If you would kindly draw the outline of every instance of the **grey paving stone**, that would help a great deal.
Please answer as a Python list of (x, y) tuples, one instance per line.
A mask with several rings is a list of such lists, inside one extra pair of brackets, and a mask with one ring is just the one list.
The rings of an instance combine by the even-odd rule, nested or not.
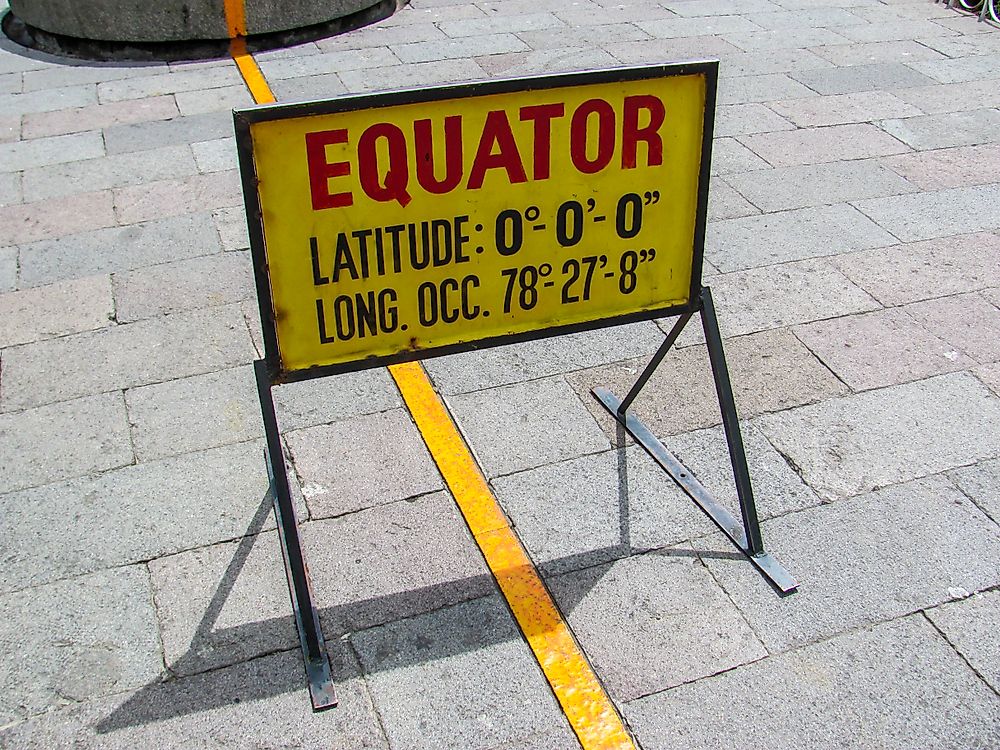
[(973, 369), (974, 374), (997, 395), (1000, 396), (1000, 363), (987, 364)]
[(23, 244), (111, 226), (115, 224), (113, 195), (109, 189), (97, 192), (83, 193), (8, 207), (0, 215), (0, 236), (8, 244)]
[[(678, 60), (700, 58), (726, 58), (739, 52), (737, 48), (720, 38), (713, 36), (698, 36), (611, 43), (601, 46), (623, 64), (643, 64), (665, 59)], [(774, 70), (756, 71), (732, 74), (747, 75), (766, 72), (779, 72)]]
[[(849, 11), (831, 4), (830, 7), (817, 7), (792, 10), (781, 10), (773, 12), (757, 12), (747, 13), (746, 17), (756, 25), (764, 29), (773, 30), (797, 30), (802, 28), (817, 27), (823, 28), (855, 25), (863, 22), (860, 18)], [(818, 5), (826, 5), (825, 2)]]
[(315, 715), (306, 696), (302, 662), (297, 650), (283, 652), (203, 675), (164, 682), (151, 682), (141, 690), (72, 706), (40, 716), (0, 732), (0, 745), (31, 748), (67, 747), (108, 750), (126, 750), (137, 747), (228, 747), (245, 744), (250, 738), (261, 747), (332, 748), (336, 750), (384, 750), (388, 748), (363, 681), (358, 677), (356, 663), (343, 644), (330, 643), (332, 667), (339, 703), (337, 709)]
[(955, 236), (836, 256), (832, 261), (844, 274), (885, 305), (898, 305), (919, 300), (962, 293), (1000, 285), (1000, 235), (982, 233)]
[(152, 143), (160, 147), (203, 141), (231, 136), (233, 131), (232, 115), (224, 110), (155, 121), (116, 125), (104, 129), (104, 140), (109, 154), (117, 154), (148, 149)]
[(48, 165), (99, 157), (105, 155), (105, 148), (99, 130), (81, 133), (48, 137), (10, 143), (0, 144), (0, 172), (10, 172)]
[(263, 435), (259, 405), (252, 368), (242, 367), (130, 389), (125, 393), (137, 456), (140, 462), (253, 439)]
[(711, 169), (713, 175), (723, 175), (765, 169), (770, 166), (767, 162), (738, 141), (732, 138), (721, 138), (715, 140), (713, 144), (713, 152)]
[(0, 173), (0, 207), (12, 204), (20, 203), (23, 201), (21, 173), (15, 172), (10, 172), (6, 173)]
[(17, 248), (13, 247), (0, 248), (0, 291), (5, 292), (14, 290), (17, 284), (17, 270), (18, 257)]
[(637, 21), (635, 25), (653, 37), (665, 39), (669, 38), (744, 33), (761, 31), (762, 27), (739, 15), (721, 15), (716, 17), (700, 18), (671, 17), (645, 21)]
[(913, 68), (923, 64), (937, 65), (948, 61), (931, 61), (923, 63), (917, 62), (911, 68), (900, 62), (890, 62), (806, 70), (792, 71), (792, 77), (821, 94), (825, 95), (880, 90), (891, 90), (914, 86), (930, 85), (935, 80)]
[(894, 308), (828, 320), (795, 327), (795, 333), (835, 374), (855, 391), (884, 387), (970, 367), (974, 362), (951, 341), (944, 340), (922, 326), (902, 309)]
[(1000, 524), (1000, 460), (987, 460), (950, 472), (948, 476), (978, 507)]
[(395, 88), (405, 88), (446, 82), (459, 81), (480, 80), (485, 77), (484, 71), (474, 60), (456, 59), (386, 67), (373, 70), (361, 70), (345, 71), (339, 74), (348, 90), (354, 92)]
[(170, 119), (179, 115), (173, 96), (158, 96), (144, 99), (93, 105), (69, 109), (62, 109), (50, 112), (25, 114), (23, 121), (23, 134), (25, 138), (35, 138), (102, 129), (115, 125)]
[(4, 410), (33, 406), (94, 393), (130, 387), (208, 372), (248, 362), (255, 355), (239, 306), (231, 305), (221, 308), (181, 313), (165, 317), (6, 349), (4, 356), (4, 387), (2, 401)]
[(867, 122), (883, 118), (910, 117), (922, 114), (921, 110), (905, 102), (893, 94), (882, 91), (873, 91), (839, 95), (806, 97), (769, 102), (768, 107), (800, 127), (812, 127)]
[(106, 327), (114, 315), (114, 306), (111, 296), (110, 279), (106, 276), (93, 276), (20, 291), (0, 296), (0, 316), (4, 321), (4, 326), (0, 333), (0, 348)]
[(922, 74), (942, 83), (957, 83), (996, 77), (995, 55), (982, 55), (940, 60), (916, 61), (909, 65)]
[(98, 471), (129, 465), (134, 461), (123, 397), (119, 393), (109, 393), (18, 412), (0, 414), (0, 492), (8, 492)]
[(448, 404), (482, 469), (490, 477), (506, 474), (589, 453), (605, 450), (609, 447), (608, 441), (573, 391), (562, 378), (549, 378), (448, 397)]
[(139, 687), (158, 678), (162, 666), (147, 573), (143, 568), (133, 566), (7, 594), (0, 596), (0, 609), (6, 613), (0, 624), (0, 720), (6, 725), (53, 707)]
[(547, 574), (559, 574), (629, 556), (635, 552), (664, 547), (709, 532), (710, 523), (662, 470), (639, 447), (621, 448), (560, 462), (495, 479), (493, 485), (498, 499), (534, 563)]
[(790, 261), (832, 255), (853, 250), (886, 246), (898, 243), (894, 237), (850, 205), (841, 203), (829, 206), (813, 207), (715, 222), (709, 226), (706, 247), (706, 257), (721, 271), (726, 272)]
[(887, 120), (880, 123), (880, 127), (895, 137), (918, 150), (926, 150), (962, 146), (976, 145), (1000, 141), (1000, 109), (979, 109), (971, 111), (920, 116), (896, 120)]
[(19, 93), (23, 92), (23, 77), (21, 73), (4, 73), (0, 75), (0, 93), (4, 94)]
[(992, 591), (972, 596), (962, 601), (950, 603), (927, 611), (927, 616), (944, 634), (947, 639), (995, 691), (1000, 689), (1000, 674), (995, 657), (1000, 645), (1000, 605), (1000, 592)]
[(533, 12), (531, 13), (513, 13), (483, 18), (459, 19), (438, 22), (437, 27), (449, 37), (453, 38), (502, 33), (515, 33), (556, 28), (566, 28), (566, 24), (550, 12)]
[(538, 734), (501, 744), (490, 750), (579, 750), (580, 744), (572, 730), (567, 726), (542, 734)]
[(742, 136), (737, 139), (775, 166), (788, 166), (829, 162), (850, 159), (860, 159), (908, 152), (907, 146), (873, 125), (869, 124), (847, 124), (818, 128), (801, 129), (788, 132), (765, 133)]
[[(619, 42), (646, 40), (651, 36), (631, 23), (603, 24), (605, 25), (554, 28), (535, 31), (521, 31), (516, 35), (534, 51), (556, 48), (585, 48), (593, 54), (599, 53), (602, 45)], [(479, 59), (481, 65), (490, 61)]]
[(729, 2), (725, 0), (706, 0), (702, 2), (688, 2), (684, 0), (672, 0), (663, 3), (664, 7), (683, 17), (713, 16), (726, 13), (741, 14), (779, 12), (783, 10), (780, 6), (768, 0), (733, 0)]
[(254, 297), (254, 285), (250, 258), (245, 254), (236, 252), (202, 256), (116, 273), (113, 278), (118, 321), (124, 323), (192, 309), (225, 305)]
[(709, 747), (730, 750), (751, 745), (763, 747), (792, 747), (805, 743), (818, 750), (852, 747), (912, 748), (933, 746), (953, 750), (989, 746), (1000, 724), (996, 700), (929, 625), (917, 616), (852, 633), (638, 701), (625, 708), (629, 723), (645, 747)]
[(204, 89), (241, 84), (240, 74), (235, 65), (218, 66), (180, 69), (158, 74), (98, 83), (98, 95), (102, 103), (138, 99)]
[(190, 144), (199, 171), (204, 173), (238, 169), (237, 156), (235, 138), (224, 138)]
[(529, 51), (485, 56), (476, 58), (476, 63), (491, 76), (513, 76), (614, 67), (620, 63), (606, 51), (584, 47), (572, 47), (558, 46)]
[(404, 63), (415, 63), (521, 51), (526, 51), (529, 47), (512, 33), (491, 33), (445, 41), (417, 42), (393, 45), (390, 48), (395, 56)]
[(289, 432), (285, 436), (313, 518), (335, 516), (439, 490), (444, 486), (417, 430), (404, 409), (394, 409), (381, 413), (354, 417), (329, 424)]
[[(774, 517), (817, 505), (821, 500), (803, 481), (788, 462), (773, 447), (759, 430), (751, 423), (743, 423), (741, 428), (758, 516), (763, 519)], [(729, 508), (734, 515), (740, 516), (739, 503), (734, 482), (732, 465), (724, 432), (721, 426), (699, 430), (666, 438), (665, 444), (690, 470), (721, 504)], [(708, 519), (702, 518), (702, 529), (712, 528), (704, 525)]]
[(831, 63), (808, 50), (792, 49), (779, 49), (726, 55), (725, 63), (727, 75), (736, 76), (755, 76), (768, 74), (785, 73), (795, 78), (794, 72), (834, 67)]
[(948, 84), (939, 84), (931, 86), (902, 89), (895, 93), (899, 98), (912, 104), (928, 114), (945, 113), (981, 109), (985, 107), (1000, 105), (1000, 93), (994, 79)]
[[(289, 603), (288, 587), (278, 535), (273, 532), (265, 532), (233, 541), (157, 558), (149, 562), (150, 576), (163, 646), (165, 664), (172, 674), (182, 677), (242, 662), (277, 651), (297, 649), (300, 641)], [(257, 515), (258, 523), (267, 519), (272, 506), (263, 503)], [(324, 633), (329, 638), (336, 634)]]
[(945, 57), (940, 53), (914, 40), (899, 40), (844, 44), (835, 44), (819, 47), (811, 44), (817, 54), (839, 66), (853, 66), (880, 63), (910, 62), (917, 60), (939, 60)]
[[(953, 235), (1000, 229), (1000, 182), (986, 185), (931, 191), (859, 201), (854, 204), (869, 217), (904, 242), (929, 239)], [(974, 206), (975, 210), (955, 211), (955, 206)]]
[(55, 240), (48, 240), (22, 245), (20, 249), (20, 284), (26, 288), (66, 279), (132, 269), (183, 258), (215, 253), (221, 250), (219, 236), (208, 213), (196, 213), (122, 227), (116, 227), (63, 236)]
[[(846, 388), (788, 331), (767, 331), (727, 340), (725, 348), (738, 411), (746, 418), (766, 412), (821, 400), (845, 392)], [(670, 353), (634, 402), (634, 412), (661, 440), (670, 435), (719, 424), (721, 419), (707, 354), (704, 346), (691, 346)], [(616, 424), (589, 392), (595, 386), (605, 386), (621, 398), (627, 393), (648, 360), (644, 358), (578, 372), (567, 377), (611, 439), (616, 436)]]
[(38, 91), (56, 88), (78, 86), (84, 84), (94, 84), (102, 82), (149, 75), (156, 72), (156, 68), (152, 66), (143, 66), (112, 64), (108, 65), (91, 61), (81, 64), (65, 64), (70, 61), (63, 61), (63, 64), (39, 70), (24, 71), (24, 91)]
[(994, 426), (1000, 415), (1000, 401), (969, 373), (953, 373), (920, 381), (862, 393), (760, 418), (760, 427), (777, 449), (796, 465), (805, 481), (824, 499), (848, 496), (883, 486), (918, 478), (1000, 454), (1000, 439)]
[(242, 82), (231, 86), (179, 92), (174, 95), (180, 114), (185, 116), (249, 106), (255, 103), (246, 85)]
[[(941, 476), (897, 486), (765, 522), (762, 531), (767, 546), (801, 582), (800, 592), (786, 599), (768, 596), (758, 574), (743, 560), (708, 556), (703, 559), (772, 653), (781, 651), (948, 601), (956, 588), (971, 592), (994, 586), (1000, 573), (996, 555), (1000, 550), (1000, 533), (997, 526)], [(727, 543), (718, 536), (697, 542), (699, 549), (715, 550)]]
[(719, 137), (742, 135), (795, 129), (794, 125), (787, 120), (761, 104), (754, 103), (719, 106), (716, 111), (715, 134)]
[[(349, 34), (344, 34), (316, 40), (317, 48), (322, 51), (333, 51), (365, 48), (370, 47), (385, 47), (392, 44), (439, 39), (446, 39), (445, 34), (432, 22), (418, 22), (414, 20), (404, 25), (396, 26), (385, 26), (381, 24), (373, 24), (353, 31)], [(540, 7), (540, 3), (535, 3), (535, 7)]]
[(11, 115), (23, 115), (27, 113), (45, 112), (88, 105), (97, 103), (96, 86), (79, 85), (70, 87), (47, 89), (43, 91), (33, 91), (22, 93), (6, 93), (0, 94), (0, 110)]
[[(7, 591), (106, 568), (149, 560), (168, 554), (238, 538), (245, 533), (269, 488), (263, 453), (263, 441), (255, 441), (127, 467), (46, 486), (0, 495), (0, 526), (6, 542), (4, 567), (0, 571), (0, 590)], [(270, 517), (266, 526), (274, 528)]]
[(0, 116), (0, 144), (20, 141), (21, 135), (21, 118), (16, 116), (5, 116)]
[(115, 189), (115, 214), (121, 224), (137, 223), (174, 215), (239, 205), (243, 202), (239, 173), (235, 170), (204, 174), (199, 174), (177, 180), (165, 180)]
[(284, 384), (272, 390), (282, 431), (289, 431), (331, 422), (360, 415), (384, 411), (403, 406), (400, 394), (387, 370), (383, 367), (352, 373), (347, 373), (294, 383)]
[(785, 74), (777, 73), (776, 74), (735, 77), (723, 76), (718, 83), (718, 104), (723, 105), (753, 102), (768, 102), (776, 100), (791, 100), (801, 97), (816, 97), (815, 92)]
[(78, 161), (26, 170), (23, 177), (25, 201), (34, 201), (66, 195), (84, 190), (91, 191), (146, 183), (151, 181), (190, 176), (198, 171), (188, 147), (184, 145)]
[(618, 23), (644, 21), (660, 18), (667, 18), (675, 15), (671, 10), (658, 6), (651, 6), (647, 4), (637, 5), (630, 3), (619, 2), (600, 6), (590, 3), (569, 8), (560, 8), (556, 15), (565, 21), (571, 26), (590, 26), (603, 25), (607, 23)]
[(436, 748), (449, 745), (473, 750), (489, 748), (506, 741), (563, 726), (565, 721), (546, 683), (498, 594), (494, 596), (356, 634), (350, 640), (360, 657), (366, 679), (392, 748), (407, 749)]
[(913, 303), (905, 307), (906, 312), (932, 333), (967, 354), (980, 363), (1000, 362), (1000, 310), (981, 294), (971, 293)]
[[(628, 556), (634, 552), (660, 548), (708, 533), (715, 527), (640, 448), (633, 446), (558, 463), (499, 478), (493, 482), (498, 498), (534, 562), (547, 573), (562, 573)], [(744, 432), (747, 454), (761, 517), (768, 517), (819, 503), (815, 495), (807, 488), (758, 431), (748, 427)], [(720, 427), (665, 438), (668, 446), (721, 502), (732, 509), (738, 509), (726, 445)]]
[(630, 324), (541, 340), (497, 347), (427, 360), (425, 366), (439, 391), (446, 394), (466, 393), (483, 389), (556, 375), (570, 371), (654, 353), (663, 341), (663, 334), (651, 321)]
[(614, 699), (624, 702), (729, 669), (766, 656), (766, 652), (749, 626), (700, 562), (684, 555), (682, 550), (668, 549), (549, 579), (549, 586), (596, 670)]
[[(713, 276), (710, 282), (723, 336), (728, 337), (877, 309), (879, 304), (826, 260), (819, 259), (787, 263)], [(700, 324), (695, 320), (684, 332), (678, 344), (700, 343), (704, 339)]]
[[(827, 45), (844, 45), (849, 40), (828, 29), (801, 27), (796, 29), (794, 34), (790, 34), (786, 29), (770, 30), (748, 33), (727, 33), (722, 35), (725, 40), (744, 51), (764, 51), (780, 49), (795, 49), (810, 47), (819, 50), (825, 49)], [(926, 50), (929, 54), (938, 55), (934, 51)]]
[(850, 161), (780, 168), (763, 173), (755, 172), (727, 176), (727, 182), (763, 211), (769, 212), (823, 205), (853, 200), (914, 192), (918, 189), (904, 178), (873, 160)]
[(222, 249), (226, 251), (243, 250), (249, 249), (249, 240), (244, 208), (240, 206), (229, 206), (216, 209), (212, 211), (212, 218), (222, 245)]
[(924, 190), (978, 185), (995, 182), (1000, 169), (1000, 145), (989, 144), (977, 146), (969, 146), (897, 155), (881, 160), (884, 164)]
[[(307, 76), (312, 76), (356, 70), (361, 71), (398, 64), (401, 60), (387, 48), (360, 49), (271, 59), (261, 58), (260, 65), (263, 73), (268, 81)], [(427, 59), (439, 59), (436, 55)]]
[(494, 581), (454, 501), (448, 493), (440, 492), (417, 499), (385, 505), (334, 519), (310, 522), (301, 527), (317, 601), (328, 639), (341, 634), (412, 617), (463, 601), (489, 595), (496, 590)]
[(856, 42), (877, 42), (918, 39), (924, 44), (939, 51), (944, 51), (937, 45), (940, 41), (955, 36), (953, 32), (929, 20), (912, 18), (904, 20), (898, 16), (894, 18), (882, 16), (877, 22), (833, 27), (836, 32)]
[(283, 103), (291, 101), (311, 101), (335, 97), (348, 92), (348, 88), (344, 84), (340, 75), (333, 73), (276, 80), (271, 84), (271, 88), (277, 100)]
[(709, 196), (708, 211), (708, 220), (713, 221), (759, 214), (760, 209), (748, 201), (739, 193), (718, 176), (713, 180)]

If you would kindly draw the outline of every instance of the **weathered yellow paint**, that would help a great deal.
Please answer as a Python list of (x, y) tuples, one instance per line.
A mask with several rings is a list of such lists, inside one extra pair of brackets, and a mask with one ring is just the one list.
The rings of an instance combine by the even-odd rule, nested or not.
[[(691, 291), (707, 81), (702, 73), (608, 83), (596, 83), (375, 107), (254, 122), (250, 126), (281, 369), (287, 372), (572, 325), (686, 304)], [(559, 111), (539, 125), (537, 111)]]
[(598, 680), (545, 586), (538, 572), (520, 543), (421, 365), (417, 363), (393, 365), (389, 369), (421, 433), (539, 664), (584, 750), (634, 750), (634, 746), (613, 704)]

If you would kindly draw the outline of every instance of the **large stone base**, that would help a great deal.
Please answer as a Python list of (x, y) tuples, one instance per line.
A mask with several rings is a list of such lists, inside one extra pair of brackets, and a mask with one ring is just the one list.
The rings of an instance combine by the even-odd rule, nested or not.
[[(10, 7), (13, 14), (29, 27), (57, 36), (102, 42), (149, 43), (225, 39), (229, 37), (223, 0), (160, 0), (151, 3), (146, 0), (10, 0)], [(379, 0), (245, 0), (247, 32), (249, 36), (267, 35), (324, 24), (357, 14), (380, 4)]]

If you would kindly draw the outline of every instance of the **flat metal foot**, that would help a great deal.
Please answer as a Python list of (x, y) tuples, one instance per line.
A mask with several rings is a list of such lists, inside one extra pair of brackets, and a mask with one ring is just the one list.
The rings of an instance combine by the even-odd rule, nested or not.
[(609, 412), (666, 472), (747, 558), (756, 569), (784, 596), (797, 590), (797, 583), (790, 573), (767, 552), (750, 553), (747, 540), (741, 521), (716, 501), (711, 494), (691, 473), (638, 419), (628, 412), (618, 414), (621, 401), (607, 389), (600, 387), (592, 389), (593, 394)]

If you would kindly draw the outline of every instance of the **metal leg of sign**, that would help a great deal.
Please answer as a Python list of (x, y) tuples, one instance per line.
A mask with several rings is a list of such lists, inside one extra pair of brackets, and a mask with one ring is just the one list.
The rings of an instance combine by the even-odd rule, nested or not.
[(673, 344), (691, 317), (691, 313), (681, 316), (663, 343), (626, 397), (620, 400), (605, 388), (594, 388), (593, 394), (624, 428), (671, 477), (774, 587), (782, 596), (797, 590), (797, 581), (764, 548), (737, 414), (717, 320), (710, 290), (704, 286), (699, 299), (699, 306), (741, 510), (742, 522), (718, 502), (692, 474), (628, 409)]
[(257, 385), (265, 431), (266, 443), (265, 459), (274, 500), (274, 511), (286, 572), (292, 607), (298, 629), (313, 710), (320, 711), (335, 707), (337, 700), (328, 657), (299, 536), (296, 516), (291, 497), (271, 390), (272, 384), (265, 361), (257, 360), (254, 364)]

